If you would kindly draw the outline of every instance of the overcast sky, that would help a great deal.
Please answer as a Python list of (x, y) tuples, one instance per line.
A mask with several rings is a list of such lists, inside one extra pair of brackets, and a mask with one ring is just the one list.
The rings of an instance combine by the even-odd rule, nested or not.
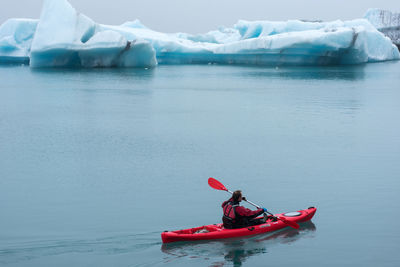
[[(400, 12), (400, 0), (334, 0), (330, 1), (318, 0), (279, 0), (275, 1), (259, 0), (196, 0), (107, 0), (69, 0), (76, 10), (88, 16), (98, 23), (117, 25), (129, 20), (138, 19), (147, 27), (164, 32), (177, 32), (200, 33), (216, 29), (219, 25), (230, 27), (240, 19), (253, 20), (278, 20), (297, 19), (320, 20), (352, 19), (362, 17), (368, 8), (375, 7)], [(39, 18), (43, 0), (1, 0), (0, 24), (9, 18)]]

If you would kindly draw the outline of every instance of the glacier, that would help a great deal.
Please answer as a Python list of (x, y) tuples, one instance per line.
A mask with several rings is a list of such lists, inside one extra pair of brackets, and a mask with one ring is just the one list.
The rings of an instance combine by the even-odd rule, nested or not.
[(349, 21), (311, 22), (297, 20), (281, 21), (252, 21), (240, 20), (231, 28), (225, 27), (203, 34), (194, 35), (185, 33), (168, 34), (150, 30), (138, 20), (125, 22), (121, 25), (106, 25), (97, 23), (88, 17), (76, 11), (67, 0), (45, 0), (39, 20), (21, 19), (10, 19), (0, 26), (0, 63), (28, 63), (33, 67), (154, 67), (158, 64), (233, 64), (267, 66), (298, 65), (326, 65), (357, 64), (390, 60), (398, 60), (400, 56), (396, 46), (366, 19), (357, 19)]

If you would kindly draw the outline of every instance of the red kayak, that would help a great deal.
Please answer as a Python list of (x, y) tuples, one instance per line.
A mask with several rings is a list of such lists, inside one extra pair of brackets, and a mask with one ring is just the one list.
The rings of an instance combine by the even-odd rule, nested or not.
[(173, 231), (166, 231), (161, 234), (161, 236), (163, 243), (168, 243), (182, 241), (187, 241), (210, 240), (240, 237), (262, 234), (275, 231), (289, 226), (290, 222), (299, 223), (309, 221), (314, 215), (316, 211), (316, 207), (310, 207), (308, 209), (273, 215), (279, 219), (277, 220), (270, 218), (264, 223), (259, 225), (236, 229), (225, 229), (222, 223), (181, 230)]

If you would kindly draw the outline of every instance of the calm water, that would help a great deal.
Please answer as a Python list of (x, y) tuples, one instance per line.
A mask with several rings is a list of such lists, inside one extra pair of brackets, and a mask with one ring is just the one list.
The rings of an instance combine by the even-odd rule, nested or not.
[[(32, 70), (27, 67), (0, 66), (0, 266), (8, 266), (206, 266), (294, 266), (400, 266), (400, 232), (400, 61), (359, 66), (316, 68), (266, 68), (215, 66), (160, 66), (153, 70), (117, 69), (75, 70)], [(211, 189), (207, 183), (209, 175), (219, 179), (231, 190), (242, 189), (245, 196), (275, 212), (287, 212), (314, 206), (319, 209), (311, 223), (303, 225), (299, 231), (289, 229), (273, 234), (238, 240), (162, 246), (160, 234), (163, 230), (172, 230), (219, 222), (221, 217), (220, 203), (229, 197), (224, 192)]]

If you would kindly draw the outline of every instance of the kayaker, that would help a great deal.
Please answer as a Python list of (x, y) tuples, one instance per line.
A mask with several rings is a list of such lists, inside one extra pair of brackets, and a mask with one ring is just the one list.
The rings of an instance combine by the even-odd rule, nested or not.
[(233, 192), (232, 197), (228, 200), (222, 203), (223, 212), (223, 216), (222, 220), (225, 228), (230, 229), (241, 228), (254, 225), (257, 225), (265, 222), (266, 218), (257, 219), (255, 218), (268, 210), (263, 207), (253, 211), (242, 206), (239, 205), (242, 200), (247, 200), (242, 195), (241, 190), (236, 190), (238, 191)]

